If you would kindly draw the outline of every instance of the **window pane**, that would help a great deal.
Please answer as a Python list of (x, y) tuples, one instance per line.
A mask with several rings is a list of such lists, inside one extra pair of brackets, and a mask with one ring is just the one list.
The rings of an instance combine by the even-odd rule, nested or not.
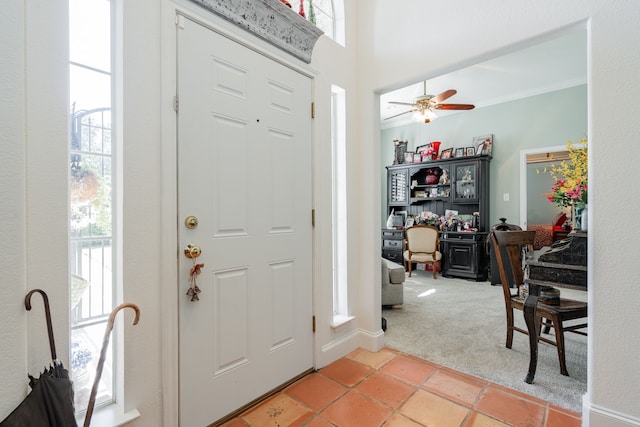
[(110, 27), (110, 11), (111, 3), (107, 0), (70, 0), (70, 18), (69, 22), (70, 58), (71, 62), (83, 64), (89, 67), (108, 72), (111, 68), (110, 43), (111, 36)]
[(111, 103), (111, 75), (98, 72), (75, 65), (70, 65), (70, 97), (71, 105), (75, 107), (75, 111), (90, 110), (97, 108), (109, 107)]
[[(113, 248), (113, 179), (111, 93), (111, 2), (107, 0), (69, 0), (70, 16), (69, 36), (70, 42), (70, 108), (72, 120), (70, 128), (70, 221), (69, 225), (71, 288), (71, 375), (74, 385), (75, 408), (80, 413), (87, 408), (99, 358), (108, 317), (114, 305)], [(113, 357), (111, 347), (107, 353), (96, 396), (96, 405), (111, 403), (115, 398)]]
[[(333, 5), (332, 0), (312, 0), (316, 20), (315, 25), (324, 32), (325, 35), (335, 40), (335, 36), (333, 12)], [(307, 19), (310, 19), (310, 9), (309, 0), (305, 0), (304, 5)], [(296, 6), (295, 10), (297, 10)]]

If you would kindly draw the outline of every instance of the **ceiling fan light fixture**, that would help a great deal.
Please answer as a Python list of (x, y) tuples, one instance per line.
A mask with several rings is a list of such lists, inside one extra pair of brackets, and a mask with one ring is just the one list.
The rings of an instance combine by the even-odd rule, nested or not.
[(419, 123), (428, 123), (432, 121), (438, 117), (432, 110), (428, 109), (424, 109), (417, 112), (412, 115), (412, 120)]

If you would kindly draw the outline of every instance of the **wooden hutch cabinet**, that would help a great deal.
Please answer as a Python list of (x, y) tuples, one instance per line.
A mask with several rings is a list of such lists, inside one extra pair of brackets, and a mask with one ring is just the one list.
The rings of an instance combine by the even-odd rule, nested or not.
[[(441, 274), (445, 277), (459, 277), (482, 281), (488, 279), (488, 258), (485, 253), (485, 244), (489, 230), (489, 156), (472, 156), (466, 157), (387, 166), (388, 195), (387, 200), (387, 216), (392, 212), (406, 211), (409, 216), (420, 216), (424, 210), (443, 216), (446, 210), (455, 210), (460, 215), (477, 215), (477, 231), (444, 230), (440, 233), (441, 249), (443, 257)], [(396, 238), (404, 233), (383, 230), (383, 256), (387, 257), (392, 254), (397, 263), (398, 250), (391, 252), (389, 245), (397, 242), (390, 242), (391, 235)], [(446, 175), (446, 179), (439, 178)]]

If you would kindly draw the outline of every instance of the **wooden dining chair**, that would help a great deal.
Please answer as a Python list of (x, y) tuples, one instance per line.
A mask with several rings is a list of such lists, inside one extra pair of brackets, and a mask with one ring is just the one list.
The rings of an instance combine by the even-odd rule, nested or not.
[(412, 273), (412, 264), (430, 264), (433, 271), (433, 278), (436, 278), (437, 263), (439, 263), (442, 257), (440, 250), (439, 232), (436, 227), (424, 225), (410, 226), (405, 231), (405, 248), (403, 255), (406, 269), (411, 277)]
[[(504, 295), (507, 320), (506, 348), (512, 348), (513, 332), (516, 331), (528, 335), (528, 331), (514, 326), (514, 309), (523, 310), (525, 300), (518, 295), (519, 286), (525, 283), (523, 268), (523, 248), (528, 252), (532, 252), (535, 235), (535, 231), (492, 231), (491, 236)], [(565, 321), (584, 318), (588, 317), (587, 310), (587, 303), (570, 299), (560, 298), (559, 304), (553, 305), (538, 301), (537, 307), (536, 324), (539, 341), (556, 346), (562, 375), (569, 375), (566, 367), (564, 337), (564, 332), (572, 332), (582, 335), (588, 335), (582, 329), (587, 327), (587, 322), (574, 325), (564, 325)], [(540, 333), (543, 325), (545, 328), (544, 332), (548, 333), (550, 328), (554, 328), (555, 340), (548, 338)], [(510, 285), (515, 285), (515, 294), (512, 294)], [(513, 283), (509, 281), (509, 272), (512, 272)]]

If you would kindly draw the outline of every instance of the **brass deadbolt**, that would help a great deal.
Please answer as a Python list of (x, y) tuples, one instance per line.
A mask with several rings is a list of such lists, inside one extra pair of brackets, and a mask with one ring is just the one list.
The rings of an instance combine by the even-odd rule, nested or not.
[(197, 217), (190, 215), (191, 216), (187, 216), (184, 221), (185, 226), (189, 229), (193, 229), (197, 227), (199, 222)]

